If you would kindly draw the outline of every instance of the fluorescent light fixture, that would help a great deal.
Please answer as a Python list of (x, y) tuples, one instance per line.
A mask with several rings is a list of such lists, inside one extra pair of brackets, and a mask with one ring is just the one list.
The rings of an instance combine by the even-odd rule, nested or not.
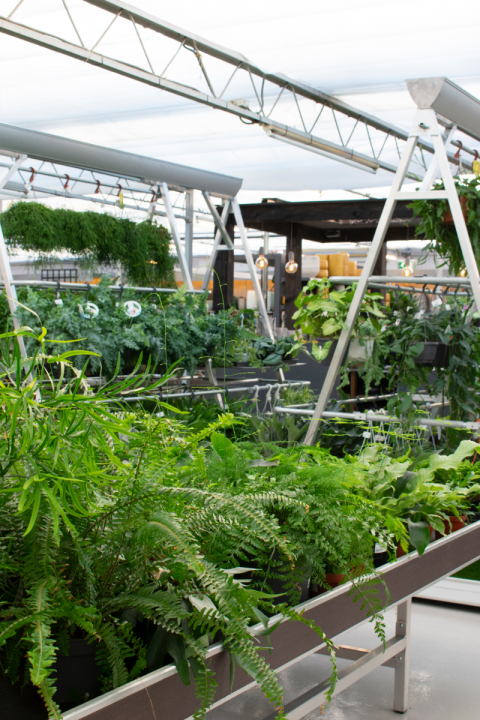
[(392, 260), (394, 261), (398, 259), (397, 256), (396, 256), (392, 254), (386, 254), (386, 259), (388, 260)]
[(278, 129), (268, 125), (264, 125), (263, 128), (268, 136), (293, 146), (318, 154), (331, 160), (335, 160), (360, 170), (363, 170), (375, 174), (379, 166), (375, 161), (355, 155), (352, 151), (347, 149), (337, 153), (335, 149), (310, 137), (310, 141), (298, 135), (286, 130), (282, 134)]

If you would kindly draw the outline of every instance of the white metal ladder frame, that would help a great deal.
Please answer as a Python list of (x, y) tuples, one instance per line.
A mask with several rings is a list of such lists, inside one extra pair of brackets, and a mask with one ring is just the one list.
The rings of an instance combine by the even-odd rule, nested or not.
[[(305, 445), (314, 445), (322, 417), (334, 386), (344, 353), (347, 347), (377, 259), (384, 241), (397, 201), (402, 200), (433, 200), (447, 199), (449, 203), (476, 305), (480, 310), (480, 296), (479, 273), (447, 156), (446, 147), (451, 140), (453, 132), (449, 133), (446, 144), (443, 143), (441, 130), (434, 109), (418, 109), (416, 114), (405, 149), (396, 173), (369, 250), (348, 314), (316, 405), (305, 439)], [(435, 152), (420, 191), (402, 191), (402, 186), (419, 139), (426, 136), (431, 139)], [(430, 190), (437, 174), (437, 167), (444, 184), (445, 190)]]

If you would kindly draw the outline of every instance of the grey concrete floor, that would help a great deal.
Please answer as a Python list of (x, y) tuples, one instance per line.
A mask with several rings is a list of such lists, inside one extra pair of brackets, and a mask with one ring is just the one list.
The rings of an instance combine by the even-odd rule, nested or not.
[[(480, 702), (478, 690), (480, 682), (480, 609), (426, 602), (413, 601), (412, 611), (409, 710), (401, 716), (392, 710), (394, 669), (380, 667), (336, 696), (322, 714), (316, 711), (305, 716), (305, 720), (390, 720), (402, 717), (408, 720), (449, 720), (454, 717), (463, 720), (480, 720)], [(322, 656), (312, 655), (278, 675), (284, 690), (285, 703), (290, 701), (329, 676), (329, 660)], [(273, 711), (258, 688), (253, 688), (207, 714), (208, 720), (262, 720)], [(372, 649), (379, 644), (369, 624), (335, 638), (337, 643)], [(387, 638), (394, 634), (396, 614), (395, 610), (386, 612)], [(339, 669), (350, 663), (345, 660), (338, 660)]]

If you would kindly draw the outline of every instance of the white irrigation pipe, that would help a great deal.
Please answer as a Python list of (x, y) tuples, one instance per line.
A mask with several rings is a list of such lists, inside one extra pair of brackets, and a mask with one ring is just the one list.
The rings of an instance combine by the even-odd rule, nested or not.
[(276, 390), (280, 388), (297, 387), (301, 387), (310, 385), (310, 381), (299, 381), (288, 383), (277, 383), (269, 385), (255, 385), (248, 387), (234, 387), (225, 389), (219, 386), (218, 388), (206, 390), (193, 390), (187, 389), (183, 392), (179, 393), (172, 393), (157, 391), (151, 395), (143, 396), (121, 397), (108, 399), (110, 400), (119, 400), (127, 402), (133, 402), (146, 400), (159, 399), (162, 401), (166, 401), (172, 398), (186, 398), (193, 399), (197, 397), (222, 393), (250, 392), (268, 389), (272, 390)]
[[(359, 412), (350, 413), (331, 411), (323, 411), (322, 418), (329, 419), (336, 418), (360, 421), (366, 421), (401, 423), (403, 420), (395, 416), (390, 416), (372, 412), (363, 413)], [(448, 428), (473, 430), (480, 433), (480, 422), (441, 421), (428, 418), (416, 418), (411, 422), (412, 426), (443, 427)], [(273, 411), (281, 414), (302, 415), (313, 415), (314, 410), (301, 410), (280, 406), (276, 406)], [(346, 399), (345, 404), (350, 403)]]

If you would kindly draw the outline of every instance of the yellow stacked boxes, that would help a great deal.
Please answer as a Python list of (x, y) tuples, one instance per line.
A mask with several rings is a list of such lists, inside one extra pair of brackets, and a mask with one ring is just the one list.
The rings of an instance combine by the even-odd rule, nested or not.
[(328, 278), (329, 274), (329, 260), (327, 255), (319, 255), (319, 271), (317, 275), (318, 278)]
[(349, 253), (338, 253), (336, 254), (332, 254), (328, 256), (329, 276), (343, 276), (348, 275), (348, 271)]

